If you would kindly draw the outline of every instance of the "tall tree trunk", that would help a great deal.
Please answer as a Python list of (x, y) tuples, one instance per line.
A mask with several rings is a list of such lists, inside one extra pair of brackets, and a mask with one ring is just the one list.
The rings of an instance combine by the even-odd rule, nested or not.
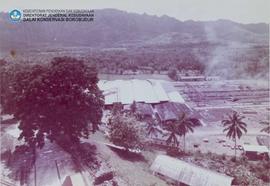
[(184, 153), (185, 151), (185, 133), (184, 135)]
[(33, 151), (34, 158), (33, 156), (34, 160), (34, 186), (37, 186), (37, 179), (36, 170), (37, 172), (36, 167), (36, 144), (34, 144)]
[(234, 146), (235, 150), (235, 161), (236, 159), (236, 138), (234, 139), (235, 143), (235, 148)]

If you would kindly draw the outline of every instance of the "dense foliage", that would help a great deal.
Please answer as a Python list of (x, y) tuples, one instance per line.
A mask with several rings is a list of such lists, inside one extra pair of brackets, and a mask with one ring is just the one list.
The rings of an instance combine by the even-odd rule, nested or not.
[(141, 129), (140, 123), (134, 116), (130, 115), (117, 114), (112, 117), (109, 124), (110, 124), (109, 137), (110, 141), (116, 145), (123, 146), (126, 150), (131, 149), (138, 148), (142, 148), (143, 144), (143, 135)]
[(169, 121), (168, 122), (166, 125), (166, 129), (168, 132), (166, 135), (168, 136), (167, 141), (166, 139), (167, 144), (172, 144), (175, 148), (175, 146), (178, 147), (179, 145), (178, 136), (183, 136), (184, 138), (184, 152), (185, 150), (185, 137), (188, 132), (192, 132), (194, 131), (193, 129), (196, 125), (193, 119), (188, 117), (184, 112), (177, 120)]
[[(62, 58), (55, 58), (49, 65), (34, 65), (6, 73), (3, 78), (8, 79), (8, 74), (12, 74), (10, 81), (4, 86), (9, 88), (9, 91), (1, 92), (1, 96), (5, 97), (1, 103), (4, 111), (9, 114), (13, 114), (15, 118), (20, 121), (19, 128), (23, 131), (20, 135), (19, 139), (24, 139), (30, 145), (36, 145), (40, 147), (44, 145), (45, 136), (53, 141), (57, 136), (66, 135), (73, 142), (79, 142), (80, 137), (88, 137), (90, 131), (94, 132), (98, 128), (102, 115), (102, 110), (104, 102), (102, 93), (97, 86), (98, 79), (96, 69), (93, 67), (85, 65), (84, 62), (73, 58), (64, 57)], [(14, 105), (10, 110), (9, 105)]]

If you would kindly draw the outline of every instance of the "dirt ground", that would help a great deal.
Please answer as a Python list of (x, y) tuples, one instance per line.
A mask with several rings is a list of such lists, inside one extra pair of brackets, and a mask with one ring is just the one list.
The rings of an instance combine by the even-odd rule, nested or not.
[(151, 164), (155, 157), (155, 153), (147, 152), (143, 153), (143, 157), (146, 159), (134, 160), (135, 159), (129, 160), (125, 159), (120, 156), (107, 146), (103, 143), (107, 143), (109, 142), (105, 139), (103, 134), (99, 132), (96, 132), (89, 140), (85, 140), (92, 143), (94, 142), (97, 147), (97, 151), (98, 151), (100, 156), (102, 156), (105, 161), (110, 165), (115, 172), (117, 176), (118, 176), (125, 182), (119, 184), (119, 185), (128, 186), (152, 186), (150, 185), (166, 186), (167, 184), (166, 182), (157, 177), (153, 175), (149, 168)]
[[(99, 158), (106, 163), (107, 168), (115, 172), (115, 175), (118, 185), (129, 186), (149, 186), (154, 185), (159, 186), (168, 185), (165, 181), (156, 176), (154, 176), (150, 169), (151, 164), (159, 153), (166, 153), (163, 151), (143, 151), (141, 159), (126, 159), (114, 150), (103, 143), (109, 143), (102, 132), (96, 132), (95, 134), (91, 135), (89, 139), (83, 141), (96, 145)], [(64, 179), (68, 175), (76, 174), (73, 167), (71, 158), (69, 154), (65, 152), (55, 144), (47, 143), (43, 149), (39, 150), (36, 164), (37, 168), (37, 182), (39, 186), (58, 186)], [(216, 122), (206, 123), (206, 126), (194, 128), (194, 133), (188, 133), (186, 136), (186, 150), (193, 152), (199, 150), (203, 153), (212, 152), (212, 153), (223, 154), (230, 156), (234, 155), (234, 149), (232, 149), (234, 142), (226, 137), (226, 136), (223, 132), (223, 128), (220, 121), (214, 121)], [(255, 136), (262, 134), (267, 135), (260, 131), (263, 126), (259, 124), (259, 122), (267, 119), (269, 112), (266, 108), (235, 108), (239, 113), (247, 116), (244, 120), (247, 124), (247, 128), (248, 132), (241, 137), (237, 142), (238, 145), (248, 144), (255, 145), (259, 145)], [(4, 145), (1, 146), (1, 151), (7, 150), (11, 145), (13, 149), (15, 144), (11, 142), (10, 137), (6, 137), (5, 135), (1, 135), (1, 141)], [(32, 169), (29, 179), (29, 186), (34, 185), (34, 169)], [(16, 135), (16, 129), (15, 125), (10, 127), (8, 134), (9, 136)], [(55, 160), (57, 160), (61, 176), (60, 181), (57, 175)], [(181, 147), (183, 148), (183, 138), (179, 138)], [(237, 156), (240, 156), (242, 152), (241, 150), (237, 150)], [(219, 143), (220, 138), (224, 140), (224, 143)], [(194, 144), (199, 144), (198, 148), (194, 148)], [(2, 134), (6, 132), (6, 127), (2, 132)], [(4, 167), (6, 172), (8, 172), (7, 167)], [(4, 142), (3, 140), (8, 140)]]

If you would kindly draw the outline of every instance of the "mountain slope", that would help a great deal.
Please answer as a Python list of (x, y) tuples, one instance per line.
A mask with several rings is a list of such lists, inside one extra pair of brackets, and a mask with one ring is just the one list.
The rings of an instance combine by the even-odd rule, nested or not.
[[(134, 45), (148, 43), (155, 44), (156, 40), (160, 44), (159, 38), (167, 37), (168, 41), (162, 44), (189, 42), (193, 39), (197, 42), (208, 41), (212, 42), (229, 41), (233, 41), (245, 43), (268, 43), (269, 32), (267, 24), (240, 24), (225, 20), (220, 20), (212, 22), (202, 22), (188, 21), (182, 22), (176, 19), (166, 16), (159, 17), (155, 16), (143, 15), (121, 11), (113, 9), (95, 10), (95, 21), (85, 23), (71, 22), (56, 22), (22, 23), (10, 23), (7, 14), (1, 13), (0, 16), (1, 20), (0, 25), (0, 36), (1, 48), (13, 48), (19, 45), (32, 46), (41, 46), (45, 45), (62, 46), (80, 46), (103, 47), (126, 45)], [(178, 37), (172, 37), (178, 35)]]

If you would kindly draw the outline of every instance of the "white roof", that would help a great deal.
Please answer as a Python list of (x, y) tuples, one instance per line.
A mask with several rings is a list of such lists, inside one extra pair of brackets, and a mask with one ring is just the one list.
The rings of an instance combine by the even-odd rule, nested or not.
[(131, 104), (135, 101), (137, 102), (152, 103), (159, 103), (163, 101), (170, 101), (175, 102), (184, 103), (184, 100), (177, 90), (170, 84), (170, 82), (154, 80), (140, 80), (134, 79), (132, 80), (125, 80), (103, 81), (99, 81), (98, 86), (102, 90), (105, 97), (105, 105), (109, 105), (114, 103)]
[(165, 92), (163, 87), (162, 87), (161, 83), (157, 81), (158, 82), (153, 82), (154, 86), (153, 85), (153, 90), (154, 90), (157, 96), (158, 101), (159, 100), (168, 101), (170, 100), (168, 97), (167, 93)]
[(151, 166), (151, 170), (155, 172), (157, 172), (174, 180), (191, 186), (231, 186), (231, 181), (232, 183), (233, 178), (222, 174), (211, 171), (183, 161), (164, 155), (158, 155)]
[(84, 180), (81, 174), (79, 173), (69, 176), (67, 176), (64, 181), (63, 186), (85, 186), (87, 185)]
[(173, 92), (169, 92), (168, 95), (169, 98), (171, 102), (175, 102), (184, 103), (185, 102), (181, 95), (176, 91), (171, 91)]
[(264, 152), (269, 153), (269, 151), (267, 147), (266, 146), (256, 145), (243, 145), (243, 147), (244, 151), (257, 152), (262, 153), (266, 153)]

